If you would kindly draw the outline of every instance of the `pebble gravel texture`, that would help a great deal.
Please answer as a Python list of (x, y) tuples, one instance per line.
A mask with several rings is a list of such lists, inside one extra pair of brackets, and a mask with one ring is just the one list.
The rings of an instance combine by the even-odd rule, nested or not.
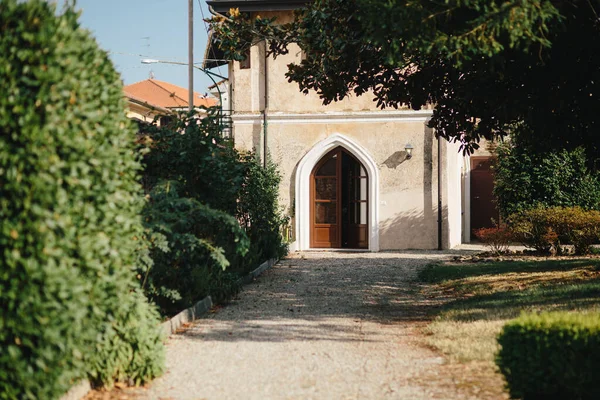
[(422, 346), (419, 338), (429, 304), (427, 300), (419, 297), (415, 275), (426, 263), (453, 257), (450, 253), (427, 252), (377, 253), (343, 252), (310, 252), (294, 254), (280, 262), (246, 287), (236, 300), (224, 307), (214, 310), (193, 324), (183, 333), (172, 336), (167, 345), (168, 372), (149, 387), (129, 394), (138, 398), (167, 400), (232, 399), (476, 399), (471, 390), (469, 394), (462, 393), (456, 378), (444, 371), (445, 360), (438, 354)]

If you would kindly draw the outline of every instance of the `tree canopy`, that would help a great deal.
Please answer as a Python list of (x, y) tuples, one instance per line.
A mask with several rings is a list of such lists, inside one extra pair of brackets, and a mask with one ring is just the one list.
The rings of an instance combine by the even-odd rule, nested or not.
[(306, 54), (301, 62), (289, 65), (287, 76), (290, 82), (297, 82), (302, 92), (316, 91), (326, 104), (353, 95), (372, 95), (379, 108), (407, 106), (417, 110), (427, 104), (436, 105), (430, 124), (437, 134), (451, 141), (462, 141), (464, 152), (472, 152), (481, 138), (493, 139), (507, 135), (515, 124), (528, 126), (532, 136), (523, 139), (541, 151), (584, 146), (590, 159), (600, 159), (600, 147), (595, 138), (600, 122), (600, 0), (316, 0), (297, 12), (295, 22), (279, 25), (276, 19), (244, 14), (232, 9), (227, 17), (217, 16), (210, 21), (219, 45), (229, 59), (242, 59), (249, 45), (267, 39), (270, 53), (275, 56), (285, 54), (289, 45), (295, 42)]

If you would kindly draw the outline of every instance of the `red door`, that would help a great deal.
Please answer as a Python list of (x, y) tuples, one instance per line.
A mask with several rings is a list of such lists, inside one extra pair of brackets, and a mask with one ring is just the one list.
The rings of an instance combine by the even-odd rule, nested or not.
[(471, 233), (476, 229), (494, 227), (493, 221), (499, 222), (499, 214), (493, 194), (494, 182), (491, 166), (492, 157), (471, 157), (470, 187), (470, 195)]

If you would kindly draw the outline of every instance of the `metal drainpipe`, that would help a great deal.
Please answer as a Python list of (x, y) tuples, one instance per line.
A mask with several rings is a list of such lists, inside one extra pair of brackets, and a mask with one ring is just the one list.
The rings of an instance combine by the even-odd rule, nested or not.
[[(225, 79), (228, 83), (228, 100), (229, 110), (227, 110), (229, 113), (229, 117), (232, 118), (233, 114), (233, 86), (232, 81), (229, 77), (232, 75), (230, 69), (228, 69), (228, 77)], [(209, 5), (208, 9), (211, 14), (215, 16), (219, 16), (227, 20), (231, 20), (228, 17), (215, 11), (213, 7)], [(219, 93), (220, 100), (221, 106), (221, 121), (222, 121), (224, 114), (222, 98), (220, 90), (217, 85), (217, 89)], [(230, 139), (233, 139), (233, 121), (230, 132)], [(228, 66), (231, 65), (231, 61), (228, 61)]]
[(268, 104), (268, 52), (267, 54), (268, 43), (265, 39), (265, 43), (264, 76), (264, 98), (263, 121), (263, 167), (266, 168), (267, 166), (268, 144), (268, 124), (267, 122)]
[(438, 147), (437, 151), (438, 159), (438, 250), (443, 250), (442, 241), (442, 219), (443, 215), (442, 210), (442, 159), (441, 154), (442, 156), (441, 145), (441, 138), (438, 134)]
[(194, 111), (194, 89), (193, 85), (194, 77), (194, 63), (193, 40), (193, 28), (194, 24), (193, 19), (193, 0), (189, 0), (188, 5), (188, 55), (189, 59), (188, 72), (188, 91), (189, 89), (188, 98), (188, 109), (190, 113)]

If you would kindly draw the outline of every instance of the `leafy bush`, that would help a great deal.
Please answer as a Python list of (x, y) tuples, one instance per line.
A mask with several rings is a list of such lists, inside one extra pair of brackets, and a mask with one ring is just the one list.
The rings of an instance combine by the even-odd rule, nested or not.
[(591, 245), (600, 241), (600, 212), (595, 210), (589, 211), (585, 211), (578, 207), (568, 208), (559, 209), (553, 208), (548, 211), (554, 216), (554, 223), (557, 234), (561, 243), (572, 244), (576, 254), (589, 254)]
[(506, 221), (515, 239), (521, 242), (524, 246), (532, 248), (541, 253), (549, 253), (556, 245), (558, 240), (558, 236), (548, 217), (547, 209), (541, 205), (536, 208), (524, 211), (509, 216)]
[(481, 228), (474, 231), (475, 236), (483, 243), (489, 247), (493, 253), (498, 254), (508, 251), (510, 243), (513, 238), (512, 232), (504, 226), (499, 227), (487, 228)]
[(122, 303), (112, 322), (101, 335), (94, 350), (97, 352), (91, 360), (92, 366), (90, 378), (95, 386), (112, 386), (114, 381), (126, 382), (132, 385), (140, 385), (147, 382), (149, 378), (159, 376), (164, 372), (165, 356), (161, 335), (156, 335), (156, 328), (152, 328), (148, 321), (155, 325), (159, 319), (159, 315), (155, 307), (150, 305), (142, 292), (137, 289)]
[(239, 274), (222, 270), (214, 270), (210, 276), (209, 292), (213, 301), (219, 304), (227, 302), (230, 299), (236, 296), (242, 290), (242, 283)]
[(553, 207), (547, 208), (539, 206), (537, 208), (529, 210), (508, 217), (508, 223), (516, 238), (527, 246), (546, 253), (553, 249), (559, 252), (563, 252), (562, 245), (573, 245), (576, 254), (586, 254), (590, 252), (590, 245), (600, 242), (600, 211), (585, 211), (578, 207)]
[(588, 161), (584, 149), (580, 148), (570, 151), (564, 150), (554, 153), (540, 153), (536, 150), (520, 144), (518, 134), (512, 142), (506, 143), (497, 148), (497, 162), (495, 166), (495, 181), (494, 194), (498, 201), (498, 205), (501, 216), (505, 218), (513, 214), (539, 206), (553, 207), (551, 206), (571, 207), (578, 206), (584, 209), (593, 209), (600, 210), (600, 179), (597, 173), (590, 171), (587, 166)]
[[(221, 211), (213, 209), (192, 198), (180, 197), (181, 185), (171, 181), (161, 181), (151, 190), (149, 203), (145, 213), (148, 230), (151, 236), (150, 254), (152, 261), (143, 272), (143, 284), (147, 294), (160, 308), (164, 315), (173, 315), (211, 293), (211, 276), (230, 265), (228, 258), (234, 256), (226, 248), (240, 255), (246, 254), (248, 247), (248, 238), (235, 218)], [(221, 296), (215, 292), (216, 298)]]
[[(0, 399), (50, 399), (60, 397), (73, 383), (86, 376), (105, 376), (102, 381), (125, 375), (140, 383), (161, 372), (160, 337), (155, 316), (141, 300), (133, 300), (135, 287), (134, 270), (142, 227), (139, 215), (142, 206), (137, 174), (140, 168), (133, 149), (134, 132), (125, 116), (120, 78), (109, 59), (87, 32), (79, 28), (75, 11), (69, 6), (59, 15), (54, 6), (43, 0), (3, 0), (0, 4), (0, 197), (0, 342)], [(131, 350), (128, 357), (117, 356), (113, 338), (118, 338)], [(134, 326), (125, 305), (137, 305), (141, 317)], [(101, 357), (115, 366), (118, 376), (103, 368)]]
[(287, 247), (282, 238), (281, 230), (288, 222), (288, 218), (283, 216), (278, 200), (279, 196), (279, 186), (281, 178), (275, 164), (269, 159), (265, 168), (253, 154), (249, 154), (241, 158), (245, 168), (245, 179), (239, 195), (238, 207), (236, 215), (250, 240), (250, 251), (242, 261), (246, 267), (243, 272), (247, 272), (248, 267), (256, 267), (265, 260), (281, 257), (287, 253)]
[(574, 399), (583, 400), (600, 398), (600, 368), (600, 316), (596, 314), (545, 313), (538, 315), (523, 315), (505, 326), (497, 339), (501, 347), (497, 356), (496, 363), (505, 377), (512, 398), (531, 399)]
[(277, 204), (279, 176), (273, 163), (263, 169), (253, 154), (242, 156), (233, 148), (232, 143), (221, 136), (218, 110), (208, 109), (208, 116), (200, 120), (191, 115), (182, 115), (169, 126), (146, 128), (147, 136), (142, 139), (146, 168), (143, 182), (150, 201), (145, 211), (145, 220), (149, 245), (144, 268), (141, 272), (146, 292), (160, 307), (163, 315), (172, 315), (209, 294), (217, 301), (224, 301), (233, 296), (240, 290), (238, 280), (240, 276), (266, 259), (282, 255), (286, 250), (279, 232), (283, 221)]
[(244, 182), (245, 168), (231, 142), (221, 137), (220, 116), (217, 108), (206, 109), (208, 116), (199, 120), (195, 116), (181, 115), (174, 119), (170, 125), (158, 127), (153, 125), (146, 129), (145, 148), (148, 152), (144, 158), (144, 185), (147, 192), (162, 181), (180, 182), (178, 188), (181, 197), (192, 198), (212, 208), (220, 210), (232, 215), (236, 214), (238, 195)]

